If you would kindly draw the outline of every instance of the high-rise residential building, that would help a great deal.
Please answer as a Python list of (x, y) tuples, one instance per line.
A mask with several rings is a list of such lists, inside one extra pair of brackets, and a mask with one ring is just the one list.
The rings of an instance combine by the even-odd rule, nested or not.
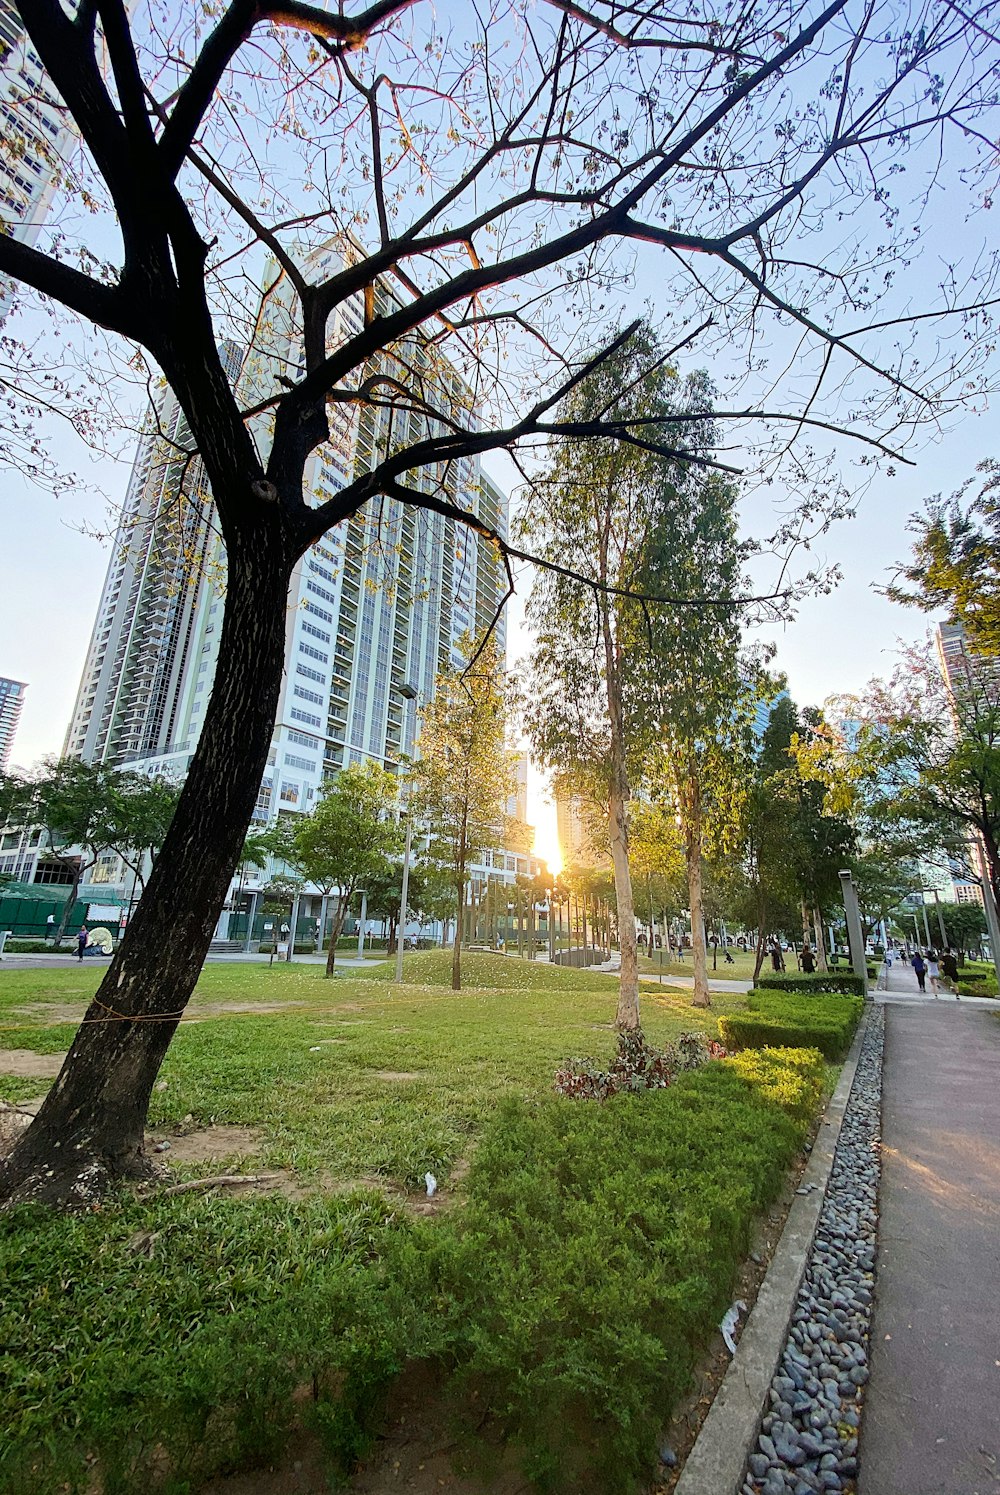
[[(431, 697), (438, 672), (461, 659), (461, 641), (490, 623), (505, 590), (505, 573), (494, 546), (455, 520), (394, 499), (375, 498), (310, 549), (294, 569), (289, 591), (284, 675), (270, 759), (258, 797), (257, 820), (272, 820), (280, 810), (309, 810), (325, 777), (350, 761), (371, 759), (391, 768), (414, 751), (419, 703)], [(182, 776), (196, 747), (216, 666), (224, 601), (225, 561), (200, 463), (185, 467), (170, 444), (186, 445), (186, 425), (172, 395), (164, 393), (139, 451), (66, 746), (72, 755)], [(391, 444), (441, 434), (450, 420), (476, 421), (472, 392), (434, 344), (416, 332), (376, 366), (415, 394), (413, 400), (333, 407), (331, 440), (311, 457), (304, 487), (313, 504), (322, 503), (379, 461)], [(251, 405), (275, 388), (276, 380), (299, 369), (301, 358), (285, 282), (266, 284), (255, 335), (241, 375), (241, 394)], [(440, 493), (505, 535), (507, 498), (473, 457), (404, 478), (416, 492)], [(331, 347), (362, 330), (365, 301), (361, 293), (339, 307), (330, 332)], [(262, 416), (253, 431), (263, 451), (270, 433)], [(316, 270), (328, 270), (342, 249), (326, 249)], [(392, 305), (392, 294), (377, 286), (376, 311)], [(506, 624), (497, 624), (502, 652)]]
[(563, 866), (580, 865), (590, 865), (607, 860), (595, 852), (592, 835), (588, 825), (586, 810), (581, 797), (556, 790), (555, 797), (557, 835)]
[[(968, 691), (978, 683), (1000, 684), (1000, 661), (994, 657), (971, 654), (968, 650), (965, 630), (962, 624), (939, 623), (935, 630), (935, 641), (941, 673), (954, 698), (962, 696), (963, 691)], [(950, 868), (954, 900), (960, 903), (983, 903), (982, 883), (962, 875), (964, 870), (956, 861)], [(967, 859), (972, 866), (983, 865), (978, 837), (969, 835)], [(952, 711), (957, 722), (957, 708), (953, 700)]]
[[(64, 751), (89, 762), (123, 764), (178, 752), (188, 733), (191, 704), (206, 686), (208, 646), (219, 616), (222, 576), (216, 557), (217, 536), (203, 464), (182, 454), (193, 442), (175, 395), (166, 388), (157, 398), (140, 439)], [(233, 344), (223, 344), (222, 358), (232, 378), (239, 374), (240, 350)]]
[[(24, 25), (10, 0), (0, 0), (0, 224), (3, 232), (26, 244), (34, 245), (52, 202), (72, 136), (65, 122), (65, 112), (25, 32)], [(15, 296), (10, 282), (0, 279), (0, 322), (9, 313)]]
[(25, 683), (0, 676), (0, 771), (6, 771), (9, 766), (14, 735), (19, 721), (27, 687)]

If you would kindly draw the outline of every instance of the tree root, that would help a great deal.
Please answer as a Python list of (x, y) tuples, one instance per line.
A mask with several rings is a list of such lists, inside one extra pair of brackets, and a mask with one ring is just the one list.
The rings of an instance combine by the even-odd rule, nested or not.
[(173, 1185), (163, 1189), (151, 1189), (142, 1196), (160, 1198), (189, 1192), (213, 1189), (219, 1187), (246, 1185), (261, 1185), (272, 1181), (282, 1176), (277, 1173), (251, 1175), (221, 1175), (191, 1180)]

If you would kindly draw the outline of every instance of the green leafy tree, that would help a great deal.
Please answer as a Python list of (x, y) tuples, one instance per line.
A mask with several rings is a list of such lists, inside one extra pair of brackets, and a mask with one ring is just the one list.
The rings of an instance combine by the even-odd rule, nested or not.
[(872, 680), (861, 695), (841, 698), (837, 709), (850, 726), (836, 751), (817, 767), (831, 794), (847, 801), (869, 844), (880, 844), (886, 862), (936, 855), (942, 846), (956, 854), (973, 839), (981, 844), (994, 897), (1000, 896), (1000, 673), (990, 660), (959, 674), (953, 685), (944, 678), (931, 644), (908, 648), (889, 680)]
[[(750, 667), (740, 661), (741, 615), (738, 605), (707, 607), (682, 606), (657, 609), (648, 627), (647, 676), (643, 696), (655, 713), (657, 744), (647, 772), (654, 791), (665, 794), (679, 820), (686, 864), (694, 978), (693, 1005), (709, 1007), (702, 867), (708, 841), (729, 849), (735, 838), (750, 758)], [(693, 463), (679, 481), (671, 471), (655, 515), (655, 528), (645, 537), (637, 580), (643, 590), (651, 590), (664, 575), (680, 599), (708, 595), (734, 598), (741, 593), (743, 552), (736, 536), (735, 485)], [(695, 398), (704, 416), (709, 413), (709, 391), (706, 385)], [(716, 428), (708, 421), (699, 428), (702, 441), (712, 441)]]
[(300, 880), (316, 885), (331, 902), (332, 914), (327, 952), (326, 976), (334, 974), (337, 944), (353, 897), (368, 878), (385, 873), (389, 856), (401, 849), (400, 831), (392, 815), (398, 793), (397, 778), (376, 763), (349, 764), (324, 786), (322, 797), (311, 814), (283, 816), (270, 835), (273, 850), (295, 873)]
[[(800, 810), (795, 783), (798, 777), (791, 760), (792, 746), (800, 726), (797, 708), (787, 695), (775, 701), (748, 776), (747, 791), (742, 801), (739, 834), (740, 850), (738, 884), (733, 890), (735, 911), (744, 928), (756, 931), (755, 979), (762, 968), (768, 934), (794, 926), (799, 887), (790, 850), (796, 841)], [(759, 698), (772, 701), (785, 682), (764, 675), (757, 682)]]
[(935, 922), (939, 916), (944, 925), (947, 944), (964, 956), (968, 951), (981, 949), (984, 935), (988, 932), (983, 907), (975, 902), (956, 902), (946, 901), (936, 904), (933, 915)]
[(461, 990), (462, 928), (471, 863), (475, 854), (505, 843), (508, 824), (506, 804), (516, 787), (515, 757), (508, 748), (508, 709), (498, 651), (492, 638), (478, 650), (467, 636), (461, 643), (467, 664), (441, 673), (436, 680), (434, 698), (421, 709), (417, 759), (410, 773), (410, 811), (429, 831), (433, 858), (449, 869), (453, 891), (455, 919), (452, 970), (452, 989)]
[(1000, 656), (1000, 463), (993, 459), (982, 462), (970, 479), (947, 500), (938, 495), (928, 501), (924, 512), (911, 520), (909, 528), (915, 535), (911, 559), (898, 567), (898, 579), (884, 590), (893, 600), (931, 613), (946, 610), (949, 622), (963, 625), (970, 651), (988, 656)]
[[(597, 362), (610, 299), (625, 295), (630, 246), (664, 267), (655, 295), (664, 317), (744, 371), (731, 415), (783, 433), (845, 431), (885, 453), (897, 428), (980, 392), (996, 264), (972, 235), (957, 236), (957, 269), (926, 297), (899, 296), (898, 280), (926, 201), (894, 185), (907, 147), (946, 136), (948, 167), (932, 183), (956, 223), (982, 202), (980, 160), (995, 103), (991, 28), (959, 6), (942, 6), (925, 27), (918, 15), (831, 4), (808, 14), (772, 0), (705, 13), (608, 3), (462, 7), (463, 26), (443, 36), (438, 7), (410, 0), (324, 7), (295, 0), (237, 0), (161, 11), (111, 0), (66, 7), (57, 0), (20, 0), (20, 17), (80, 147), (56, 182), (56, 230), (33, 243), (0, 233), (0, 273), (74, 331), (49, 335), (62, 363), (74, 348), (85, 381), (55, 379), (48, 347), (10, 356), (30, 416), (4, 422), (0, 454), (15, 450), (39, 472), (36, 409), (57, 406), (88, 434), (93, 412), (77, 385), (105, 394), (154, 367), (178, 397), (191, 438), (181, 461), (199, 458), (212, 492), (212, 521), (226, 547), (226, 603), (212, 691), (172, 828), (97, 1000), (135, 1022), (85, 1021), (40, 1114), (2, 1164), (5, 1197), (75, 1198), (78, 1185), (146, 1171), (142, 1130), (155, 1077), (196, 981), (236, 865), (271, 748), (285, 655), (288, 585), (294, 569), (320, 537), (384, 498), (478, 528), (503, 553), (511, 545), (462, 502), (461, 464), (495, 448), (521, 456), (541, 440), (644, 442), (648, 431), (600, 416), (584, 428), (552, 418), (561, 396), (584, 374), (575, 330), (596, 323)], [(219, 350), (219, 332), (255, 321), (246, 290), (268, 258), (266, 327), (289, 335), (259, 382), (233, 379)], [(313, 485), (314, 454), (387, 406), (392, 436), (322, 498)], [(842, 494), (809, 483), (816, 470), (805, 454), (804, 511), (838, 511)], [(35, 134), (31, 90), (12, 91), (13, 124)], [(427, 394), (436, 372), (454, 393), (453, 408), (440, 420)], [(786, 358), (786, 326), (801, 340), (795, 358)], [(907, 347), (905, 385), (894, 349)]]
[[(617, 1026), (622, 1030), (640, 1027), (635, 903), (629, 861), (631, 803), (662, 725), (656, 676), (669, 626), (663, 621), (667, 608), (656, 608), (655, 629), (648, 609), (634, 599), (635, 586), (662, 593), (665, 574), (681, 605), (691, 577), (698, 575), (697, 596), (703, 594), (703, 579), (695, 557), (698, 552), (697, 500), (692, 494), (694, 464), (710, 460), (706, 454), (708, 390), (703, 376), (682, 383), (666, 366), (662, 350), (648, 326), (636, 326), (621, 339), (613, 354), (574, 388), (559, 410), (562, 420), (583, 428), (605, 419), (644, 430), (642, 441), (590, 440), (580, 452), (559, 451), (533, 483), (539, 498), (524, 528), (533, 547), (553, 568), (537, 574), (526, 610), (536, 638), (532, 659), (532, 687), (524, 721), (537, 756), (573, 787), (587, 786), (587, 798), (604, 807), (614, 876), (621, 963)], [(670, 523), (682, 511), (685, 517), (670, 559), (684, 575), (676, 588), (670, 570), (661, 571)], [(712, 591), (725, 594), (726, 580), (713, 576)], [(657, 435), (669, 426), (670, 448)]]
[(673, 807), (662, 801), (638, 800), (632, 806), (630, 832), (630, 866), (649, 925), (649, 955), (654, 955), (656, 923), (659, 919), (665, 933), (684, 905), (684, 886), (687, 878), (683, 838)]
[(109, 782), (112, 814), (108, 828), (109, 848), (114, 850), (133, 873), (140, 890), (144, 890), (146, 879), (146, 860), (154, 862), (168, 832), (179, 800), (180, 790), (178, 785), (162, 777), (147, 778), (143, 775), (118, 771), (117, 779)]
[(95, 865), (101, 853), (110, 849), (123, 831), (122, 785), (117, 771), (102, 765), (91, 765), (75, 759), (51, 759), (45, 759), (30, 781), (28, 798), (20, 804), (26, 823), (37, 827), (43, 834), (42, 848), (47, 856), (64, 867), (69, 879), (70, 889), (56, 933), (57, 943), (63, 936), (85, 874)]

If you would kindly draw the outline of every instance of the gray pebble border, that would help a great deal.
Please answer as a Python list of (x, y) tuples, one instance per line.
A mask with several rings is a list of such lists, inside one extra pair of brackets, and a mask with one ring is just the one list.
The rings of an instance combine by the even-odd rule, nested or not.
[(880, 1003), (869, 1006), (867, 1027), (810, 1257), (801, 1285), (786, 1346), (772, 1384), (755, 1451), (749, 1457), (742, 1495), (810, 1495), (823, 1491), (854, 1491), (857, 1472), (858, 1433), (865, 1387), (869, 1376), (869, 1339), (875, 1272), (884, 1010)]

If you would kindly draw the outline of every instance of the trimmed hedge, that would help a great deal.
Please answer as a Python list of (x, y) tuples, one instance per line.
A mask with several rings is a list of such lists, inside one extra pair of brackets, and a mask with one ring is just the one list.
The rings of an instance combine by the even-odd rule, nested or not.
[(858, 996), (829, 995), (820, 1003), (807, 996), (766, 991), (753, 991), (748, 997), (748, 1011), (722, 1015), (718, 1020), (720, 1034), (727, 1047), (738, 1050), (775, 1047), (816, 1048), (828, 1059), (835, 1062), (843, 1059), (849, 1048), (863, 1009), (863, 1000)]
[(755, 984), (756, 990), (772, 990), (793, 993), (836, 993), (863, 997), (865, 993), (864, 982), (852, 971), (830, 971), (830, 972), (760, 975)]

